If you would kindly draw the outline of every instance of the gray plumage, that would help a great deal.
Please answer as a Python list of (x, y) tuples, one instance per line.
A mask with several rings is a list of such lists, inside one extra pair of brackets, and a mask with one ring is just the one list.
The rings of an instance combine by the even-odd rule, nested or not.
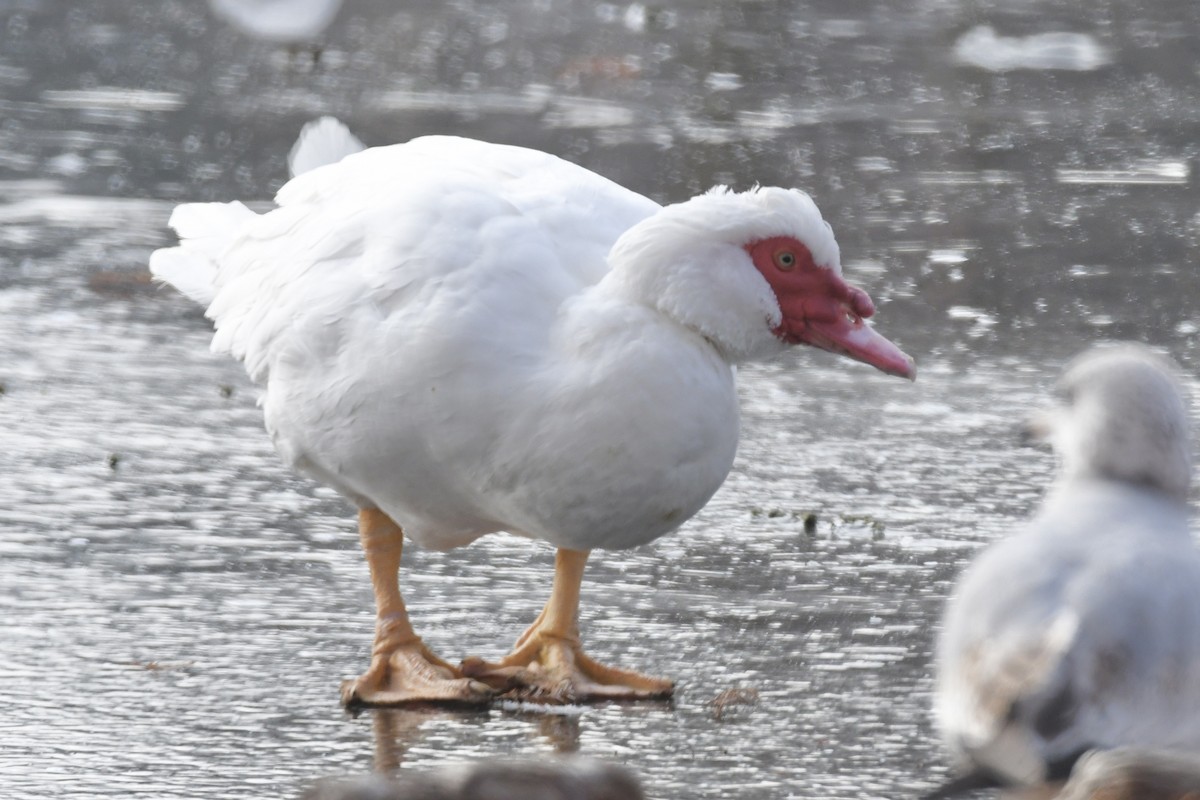
[(1191, 474), (1191, 450), (1183, 391), (1171, 362), (1140, 345), (1129, 344), (1091, 349), (1071, 363), (1058, 385), (1062, 403), (1032, 420), (1031, 431), (1050, 442), (1061, 460), (1060, 477), (1035, 517), (1017, 534), (987, 549), (964, 573), (947, 608), (938, 648), (935, 714), (945, 742), (963, 770), (989, 773), (1003, 783), (1033, 786), (1065, 768), (1085, 749), (1126, 745), (1193, 749), (1200, 746), (1200, 557), (1191, 538), (1186, 500)]

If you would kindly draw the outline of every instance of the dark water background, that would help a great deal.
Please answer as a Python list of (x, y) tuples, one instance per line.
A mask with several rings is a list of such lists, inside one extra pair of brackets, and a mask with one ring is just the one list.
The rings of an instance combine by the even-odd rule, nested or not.
[[(1013, 426), (1039, 401), (1064, 359), (1096, 339), (1138, 338), (1164, 347), (1197, 374), (1200, 104), (1200, 6), (1190, 2), (841, 2), (618, 3), (349, 0), (333, 26), (318, 70), (216, 23), (199, 0), (0, 0), (0, 795), (10, 799), (293, 797), (317, 777), (425, 767), (474, 757), (576, 750), (634, 768), (653, 798), (893, 798), (914, 794), (944, 770), (928, 721), (931, 639), (950, 581), (973, 551), (1032, 510), (1053, 468), (1048, 455), (1018, 447)], [(594, 557), (584, 588), (583, 629), (593, 654), (679, 679), (674, 705), (610, 705), (548, 714), (511, 706), (482, 712), (394, 711), (347, 715), (337, 706), (337, 682), (364, 669), (373, 625), (370, 590), (349, 507), (329, 491), (288, 473), (274, 457), (241, 367), (208, 354), (208, 323), (183, 298), (145, 283), (147, 254), (170, 240), (164, 223), (176, 201), (269, 198), (285, 177), (285, 154), (303, 122), (323, 112), (341, 116), (371, 145), (443, 131), (548, 149), (665, 202), (723, 183), (797, 185), (811, 192), (838, 233), (847, 274), (876, 298), (879, 327), (919, 359), (920, 381), (912, 385), (806, 351), (742, 372), (743, 442), (734, 472), (711, 504), (678, 534), (637, 550)], [(551, 550), (498, 535), (448, 555), (407, 548), (404, 579), (416, 626), (446, 656), (501, 654), (540, 607), (549, 588)], [(1089, 35), (1107, 63), (1090, 70), (1028, 69), (994, 73), (959, 60), (955, 42), (985, 23), (1008, 37), (1064, 30)], [(733, 687), (756, 688), (760, 703), (716, 712), (709, 701)], [(815, 537), (804, 534), (804, 515), (817, 514)]]

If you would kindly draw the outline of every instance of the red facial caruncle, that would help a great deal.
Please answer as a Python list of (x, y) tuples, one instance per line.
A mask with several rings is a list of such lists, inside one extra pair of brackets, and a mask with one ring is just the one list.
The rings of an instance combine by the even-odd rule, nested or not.
[(755, 265), (774, 291), (782, 314), (781, 322), (772, 331), (788, 344), (805, 343), (870, 364), (886, 373), (909, 378), (915, 377), (915, 366), (912, 360), (891, 342), (863, 322), (876, 312), (872, 301), (864, 291), (848, 284), (830, 267), (817, 264), (809, 248), (794, 237), (779, 236), (752, 242), (744, 247)]

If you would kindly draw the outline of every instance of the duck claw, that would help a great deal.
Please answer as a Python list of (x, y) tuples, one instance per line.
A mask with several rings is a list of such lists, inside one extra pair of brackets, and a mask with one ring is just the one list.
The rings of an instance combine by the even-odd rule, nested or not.
[(487, 684), (431, 661), (431, 656), (423, 645), (417, 644), (398, 648), (389, 653), (375, 656), (368, 671), (358, 678), (344, 681), (341, 686), (341, 699), (344, 706), (396, 706), (420, 704), (431, 704), (465, 706), (488, 705), (496, 695), (496, 690)]

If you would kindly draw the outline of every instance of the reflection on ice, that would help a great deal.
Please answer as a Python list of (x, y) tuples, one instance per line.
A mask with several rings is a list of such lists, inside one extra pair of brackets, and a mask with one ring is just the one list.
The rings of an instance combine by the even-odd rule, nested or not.
[(990, 328), (997, 324), (997, 319), (992, 315), (980, 309), (964, 306), (954, 306), (947, 309), (947, 316), (952, 320), (970, 320), (973, 324), (971, 328), (967, 330), (966, 335), (972, 338), (978, 338), (987, 334)]
[(1190, 171), (1188, 162), (1172, 160), (1165, 161), (1143, 160), (1124, 168), (1086, 169), (1060, 168), (1055, 171), (1055, 178), (1059, 183), (1070, 184), (1139, 184), (1184, 185), (1188, 184)]
[(86, 90), (47, 90), (41, 93), (41, 100), (45, 105), (58, 108), (151, 111), (174, 111), (183, 107), (187, 101), (181, 94), (174, 92), (151, 91), (120, 87), (106, 87)]
[(954, 51), (956, 58), (962, 63), (997, 72), (1004, 72), (1018, 69), (1092, 71), (1111, 62), (1111, 55), (1093, 37), (1082, 33), (1060, 32), (1041, 33), (1023, 37), (998, 36), (991, 26), (983, 25), (971, 29), (962, 35), (955, 44)]
[(86, 172), (89, 166), (87, 160), (76, 152), (63, 153), (48, 160), (45, 167), (50, 173), (69, 177), (76, 177)]
[(633, 125), (637, 119), (635, 111), (631, 108), (610, 102), (576, 97), (560, 97), (553, 102), (543, 122), (550, 128), (607, 128)]
[(858, 171), (866, 173), (886, 173), (895, 171), (895, 165), (890, 159), (880, 156), (859, 157), (855, 162), (855, 166)]
[[(0, 203), (0, 223), (7, 224), (39, 222), (48, 225), (62, 226), (81, 225), (108, 228), (117, 223), (133, 224), (143, 229), (157, 230), (162, 227), (158, 218), (164, 213), (169, 213), (174, 204), (166, 201), (130, 198), (109, 198), (47, 194), (43, 196)], [(0, 186), (0, 197), (5, 191)]]
[(744, 84), (742, 77), (736, 73), (714, 72), (707, 75), (704, 82), (705, 87), (712, 91), (733, 91), (741, 88)]
[(983, 170), (979, 171), (924, 171), (917, 174), (917, 180), (923, 184), (936, 185), (993, 185), (1013, 183), (1019, 180), (1018, 176), (1013, 172), (1002, 170)]
[[(952, 266), (961, 264), (969, 260), (970, 257), (965, 249), (957, 248), (948, 248), (944, 249), (936, 249), (929, 252), (929, 260), (931, 264), (946, 266)], [(953, 309), (952, 308), (949, 316), (954, 317)]]
[(483, 92), (395, 90), (382, 92), (372, 95), (369, 100), (372, 107), (381, 110), (408, 111), (449, 111), (469, 114), (473, 116), (487, 114), (536, 114), (544, 112), (548, 107), (552, 94), (551, 87), (543, 85), (529, 85), (521, 93)]

